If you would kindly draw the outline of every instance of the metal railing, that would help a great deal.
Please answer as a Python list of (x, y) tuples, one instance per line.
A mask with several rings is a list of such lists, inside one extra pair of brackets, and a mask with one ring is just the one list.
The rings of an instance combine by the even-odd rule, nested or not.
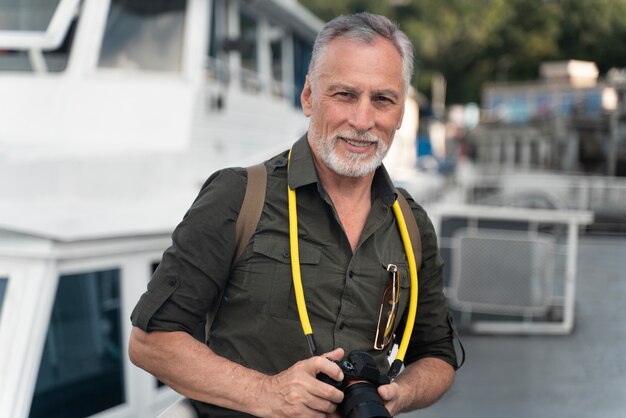
[(626, 215), (626, 178), (599, 176), (565, 175), (547, 172), (543, 173), (533, 173), (512, 172), (486, 175), (478, 175), (475, 180), (467, 184), (466, 197), (468, 203), (495, 205), (523, 204), (523, 199), (532, 197), (543, 198), (548, 206), (559, 209), (602, 211), (623, 211)]
[(460, 324), (474, 332), (498, 333), (567, 334), (573, 329), (576, 291), (578, 239), (580, 226), (592, 223), (593, 215), (590, 211), (573, 211), (499, 207), (470, 205), (439, 205), (431, 208), (429, 212), (438, 226), (441, 252), (446, 263), (445, 292), (452, 309), (461, 314)]

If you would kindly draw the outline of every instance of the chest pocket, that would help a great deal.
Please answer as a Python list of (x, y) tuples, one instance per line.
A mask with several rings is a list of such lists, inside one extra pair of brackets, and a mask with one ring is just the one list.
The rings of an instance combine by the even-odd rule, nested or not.
[[(274, 237), (255, 237), (253, 245), (253, 253), (250, 274), (251, 284), (260, 292), (260, 296), (266, 305), (270, 316), (299, 320), (293, 287), (291, 263), (291, 256), (288, 240)], [(302, 275), (308, 277), (314, 277), (321, 258), (321, 247), (300, 241), (299, 245), (300, 267)]]

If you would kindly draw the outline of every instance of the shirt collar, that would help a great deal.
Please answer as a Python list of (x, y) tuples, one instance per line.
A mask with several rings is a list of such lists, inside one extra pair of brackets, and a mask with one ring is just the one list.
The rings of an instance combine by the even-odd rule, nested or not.
[[(292, 147), (290, 161), (288, 172), (288, 183), (290, 188), (295, 189), (307, 185), (320, 182), (316, 170), (312, 153), (305, 133)], [(395, 201), (397, 196), (395, 186), (383, 164), (377, 168), (374, 178), (372, 188), (372, 196), (375, 198), (380, 198), (383, 203), (390, 207)]]
[(292, 146), (288, 174), (288, 183), (290, 188), (295, 189), (305, 185), (319, 182), (311, 150), (307, 139), (307, 135), (305, 134)]
[(373, 196), (379, 197), (385, 205), (390, 206), (394, 203), (397, 197), (397, 192), (395, 187), (385, 167), (381, 164), (377, 169), (374, 178), (373, 182), (372, 191)]

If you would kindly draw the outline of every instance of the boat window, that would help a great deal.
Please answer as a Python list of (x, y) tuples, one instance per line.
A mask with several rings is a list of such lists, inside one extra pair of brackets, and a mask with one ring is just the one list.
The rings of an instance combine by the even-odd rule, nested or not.
[(4, 277), (0, 277), (0, 314), (1, 316), (4, 297), (8, 281), (8, 278)]
[(240, 14), (240, 25), (242, 45), (241, 50), (241, 63), (242, 67), (248, 70), (256, 72), (257, 70), (257, 51), (256, 47), (257, 33), (257, 23), (255, 19), (242, 11)]
[[(62, 0), (0, 0), (0, 31), (14, 38), (13, 42), (20, 43), (20, 47), (15, 46), (7, 48), (0, 46), (0, 71), (19, 71), (30, 72), (34, 71), (32, 60), (27, 51), (29, 46), (46, 38), (50, 23)], [(44, 49), (42, 53), (45, 63), (45, 70), (51, 72), (59, 72), (66, 69), (78, 17), (72, 9), (68, 14), (63, 14), (63, 18), (67, 18), (69, 27), (60, 45), (53, 49)]]
[(300, 99), (300, 95), (303, 89), (308, 71), (308, 67), (312, 53), (312, 44), (294, 35), (294, 78), (295, 92), (293, 96), (293, 104), (297, 107), (301, 107)]
[(113, 269), (79, 274), (64, 275), (60, 277), (38, 375), (29, 417), (87, 417), (125, 402), (123, 370), (123, 362), (120, 285), (120, 269)]
[(257, 37), (257, 23), (255, 19), (244, 12), (240, 12), (240, 43), (241, 65), (242, 69), (241, 76), (241, 84), (244, 90), (251, 92), (256, 92), (260, 91), (262, 87), (258, 76)]
[(19, 31), (46, 31), (49, 24), (56, 9), (61, 0), (0, 0), (0, 30)]
[(186, 0), (161, 0), (153, 2), (147, 2), (143, 0), (112, 0), (107, 22), (99, 60), (99, 66), (107, 68), (117, 68), (129, 70), (180, 71), (181, 67)]
[(270, 44), (271, 58), (272, 72), (273, 86), (272, 93), (276, 95), (282, 96), (285, 94), (282, 83), (283, 79), (282, 44), (281, 38), (276, 40), (272, 40)]
[(218, 43), (218, 32), (217, 25), (223, 23), (217, 19), (216, 14), (218, 13), (217, 4), (216, 0), (211, 2), (210, 21), (210, 30), (208, 46), (208, 55), (213, 58), (216, 58), (218, 54), (218, 50), (221, 50), (221, 46)]

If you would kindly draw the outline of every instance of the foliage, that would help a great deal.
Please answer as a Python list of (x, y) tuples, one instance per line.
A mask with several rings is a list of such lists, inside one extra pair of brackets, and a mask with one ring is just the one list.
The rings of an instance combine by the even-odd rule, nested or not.
[(397, 22), (416, 47), (416, 73), (412, 83), (422, 92), (429, 96), (432, 75), (437, 72), (442, 73), (447, 81), (447, 102), (479, 101), (481, 86), (486, 82), (532, 80), (537, 78), (539, 65), (546, 61), (573, 59), (595, 61), (602, 72), (614, 67), (626, 67), (626, 0), (384, 0), (349, 0), (340, 2), (333, 0), (300, 0), (301, 3), (325, 21), (339, 15), (362, 11), (368, 11), (385, 15)]

